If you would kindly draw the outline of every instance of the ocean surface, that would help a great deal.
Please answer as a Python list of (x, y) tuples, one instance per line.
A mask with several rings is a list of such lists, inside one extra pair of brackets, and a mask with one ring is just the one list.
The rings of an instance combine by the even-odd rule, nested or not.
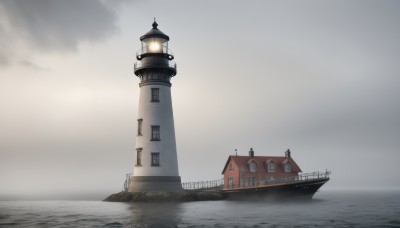
[(121, 203), (94, 201), (0, 201), (0, 227), (400, 227), (400, 192), (364, 192), (323, 191), (316, 193), (312, 201), (298, 202), (277, 202), (261, 201), (257, 202), (229, 201), (218, 201), (190, 202), (170, 204), (164, 203)]

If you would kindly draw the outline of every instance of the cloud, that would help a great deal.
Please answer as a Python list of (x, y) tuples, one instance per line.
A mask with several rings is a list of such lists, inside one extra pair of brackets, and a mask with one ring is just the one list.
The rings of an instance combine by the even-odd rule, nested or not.
[(23, 60), (19, 61), (19, 63), (21, 66), (27, 67), (33, 70), (40, 71), (48, 71), (51, 69), (45, 68), (40, 66), (34, 62), (32, 62), (28, 60)]
[(21, 50), (21, 46), (26, 46), (29, 50), (19, 54), (25, 56), (31, 54), (30, 51), (47, 52), (57, 51), (66, 52), (77, 51), (79, 43), (83, 41), (98, 42), (106, 39), (119, 30), (116, 24), (117, 17), (116, 12), (116, 8), (108, 2), (106, 3), (94, 0), (87, 0), (83, 1), (75, 0), (64, 1), (60, 0), (44, 0), (22, 1), (23, 0), (9, 1), (0, 1), (0, 34), (1, 38), (0, 61), (0, 65), (6, 65), (13, 61), (13, 56)]

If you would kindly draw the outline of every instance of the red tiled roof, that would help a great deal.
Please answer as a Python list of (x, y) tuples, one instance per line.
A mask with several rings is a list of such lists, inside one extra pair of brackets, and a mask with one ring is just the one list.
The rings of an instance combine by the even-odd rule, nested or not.
[(292, 167), (291, 168), (292, 172), (302, 172), (300, 168), (294, 160), (290, 157), (288, 158), (284, 156), (256, 156), (252, 157), (248, 156), (239, 156), (231, 155), (227, 160), (227, 161), (222, 172), (223, 175), (225, 173), (224, 172), (231, 158), (234, 161), (238, 167), (247, 167), (250, 160), (252, 160), (258, 165), (256, 166), (261, 166), (265, 167), (265, 163), (270, 162), (272, 162), (276, 164), (284, 164), (289, 162), (290, 163)]

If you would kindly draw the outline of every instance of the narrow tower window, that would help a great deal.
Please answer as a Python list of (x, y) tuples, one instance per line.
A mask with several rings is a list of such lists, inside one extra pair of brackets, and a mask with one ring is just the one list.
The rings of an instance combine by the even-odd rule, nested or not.
[(151, 133), (152, 131), (151, 137), (151, 141), (160, 141), (160, 126), (151, 126), (152, 130)]
[(160, 166), (160, 153), (151, 153), (151, 166)]
[(140, 137), (142, 134), (142, 125), (143, 119), (138, 119), (138, 131), (137, 133)]
[(151, 102), (159, 102), (159, 88), (151, 88)]
[(137, 161), (136, 166), (142, 166), (141, 160), (142, 156), (142, 148), (138, 148), (136, 149), (137, 151)]

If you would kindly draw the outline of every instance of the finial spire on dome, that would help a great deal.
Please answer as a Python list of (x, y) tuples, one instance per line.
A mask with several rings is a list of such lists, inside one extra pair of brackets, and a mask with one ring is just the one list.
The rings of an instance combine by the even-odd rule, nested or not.
[(141, 41), (148, 38), (161, 38), (166, 40), (167, 42), (169, 39), (169, 37), (157, 28), (158, 26), (158, 24), (156, 20), (156, 17), (154, 17), (154, 23), (153, 21), (151, 30), (142, 36), (140, 38)]
[(157, 17), (154, 17), (154, 21), (152, 25), (154, 29), (157, 29), (158, 23), (157, 25), (156, 18)]

